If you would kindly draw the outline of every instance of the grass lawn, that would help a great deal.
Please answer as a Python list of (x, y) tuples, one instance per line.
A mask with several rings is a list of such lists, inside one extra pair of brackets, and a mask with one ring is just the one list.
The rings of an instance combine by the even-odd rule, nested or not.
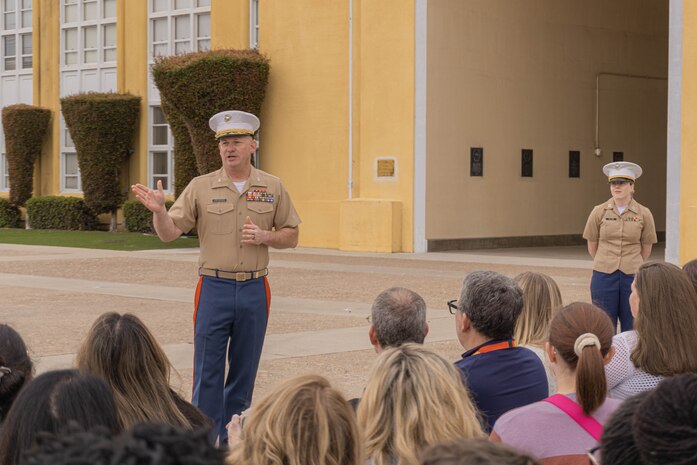
[(158, 249), (189, 248), (200, 246), (197, 237), (182, 237), (168, 243), (162, 242), (157, 236), (140, 233), (123, 232), (81, 231), (35, 230), (0, 228), (0, 243), (88, 248), (97, 249), (121, 250), (128, 251)]

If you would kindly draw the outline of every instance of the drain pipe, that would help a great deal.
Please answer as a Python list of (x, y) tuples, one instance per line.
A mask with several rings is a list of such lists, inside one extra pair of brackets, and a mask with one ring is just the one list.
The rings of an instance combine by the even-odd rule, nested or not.
[(595, 148), (594, 152), (597, 157), (600, 157), (602, 153), (599, 140), (599, 81), (601, 76), (610, 76), (636, 79), (659, 80), (667, 81), (666, 77), (646, 75), (627, 74), (607, 72), (600, 72), (596, 74), (595, 93)]
[(349, 48), (348, 53), (349, 57), (348, 70), (348, 187), (348, 199), (352, 200), (353, 182), (353, 0), (349, 0), (349, 14), (348, 18), (349, 34)]

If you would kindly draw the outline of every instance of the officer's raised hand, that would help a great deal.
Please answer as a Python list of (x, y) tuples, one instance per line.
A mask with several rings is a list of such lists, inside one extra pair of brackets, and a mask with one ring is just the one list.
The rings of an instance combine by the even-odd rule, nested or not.
[(162, 182), (158, 180), (157, 185), (157, 191), (152, 190), (146, 186), (139, 184), (132, 185), (131, 188), (138, 200), (147, 208), (154, 213), (160, 213), (165, 211), (165, 196), (163, 191)]
[(256, 226), (248, 215), (242, 229), (242, 243), (250, 245), (260, 245), (265, 243), (268, 232), (263, 230), (260, 227)]

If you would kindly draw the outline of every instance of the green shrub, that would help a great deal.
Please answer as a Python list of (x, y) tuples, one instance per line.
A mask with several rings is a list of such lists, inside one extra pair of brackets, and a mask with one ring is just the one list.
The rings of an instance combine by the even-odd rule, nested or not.
[(23, 206), (27, 200), (31, 197), (33, 189), (33, 169), (35, 161), (41, 153), (42, 142), (47, 131), (51, 115), (51, 110), (24, 104), (16, 104), (2, 108), (2, 124), (5, 136), (5, 142), (9, 176), (10, 190), (10, 202), (18, 206)]
[(141, 98), (126, 93), (84, 93), (61, 98), (61, 107), (65, 121), (75, 144), (80, 172), (85, 204), (97, 214), (115, 212), (125, 198), (120, 181), (121, 170), (133, 146), (132, 142), (136, 132)]
[(190, 136), (185, 123), (174, 107), (170, 105), (164, 97), (161, 97), (161, 108), (169, 124), (174, 140), (174, 194), (176, 199), (193, 178), (199, 175), (195, 156)]
[(94, 212), (87, 207), (83, 199), (74, 197), (50, 196), (43, 196), (39, 197), (34, 197), (28, 200), (26, 205), (30, 226), (35, 229), (83, 230), (92, 230), (96, 229), (98, 225), (98, 220)]
[(8, 200), (4, 198), (0, 198), (0, 228), (15, 228), (19, 227), (20, 219), (20, 213), (18, 208)]
[[(123, 205), (123, 210), (125, 226), (128, 231), (131, 232), (155, 233), (152, 221), (152, 214), (139, 200), (128, 200)], [(169, 200), (165, 202), (165, 207), (169, 210), (173, 202)]]
[(214, 135), (208, 125), (209, 118), (220, 111), (231, 110), (239, 110), (249, 112), (259, 116), (264, 98), (269, 74), (269, 64), (268, 59), (255, 50), (213, 50), (159, 58), (152, 67), (153, 79), (161, 95), (175, 111), (187, 127), (195, 155), (199, 174), (205, 174), (221, 168), (221, 161)]

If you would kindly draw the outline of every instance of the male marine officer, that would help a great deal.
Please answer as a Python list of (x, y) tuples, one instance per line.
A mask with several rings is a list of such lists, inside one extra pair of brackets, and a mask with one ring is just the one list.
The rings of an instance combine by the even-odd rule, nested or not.
[[(168, 243), (196, 226), (200, 242), (199, 281), (196, 289), (194, 309), (194, 373), (192, 402), (215, 422), (214, 436), (218, 434), (222, 444), (227, 440), (226, 424), (233, 414), (239, 413), (250, 405), (268, 319), (270, 293), (267, 279), (268, 247), (287, 248), (297, 246), (299, 218), (288, 194), (279, 179), (252, 166), (251, 159), (257, 145), (254, 136), (260, 125), (256, 115), (239, 111), (226, 111), (214, 115), (208, 122), (217, 139), (222, 163), (220, 170), (193, 179), (167, 213), (162, 186), (158, 180), (157, 192), (137, 183), (132, 187), (137, 199), (153, 212), (153, 224), (160, 239)], [(228, 377), (224, 380), (226, 350), (229, 366)]]

